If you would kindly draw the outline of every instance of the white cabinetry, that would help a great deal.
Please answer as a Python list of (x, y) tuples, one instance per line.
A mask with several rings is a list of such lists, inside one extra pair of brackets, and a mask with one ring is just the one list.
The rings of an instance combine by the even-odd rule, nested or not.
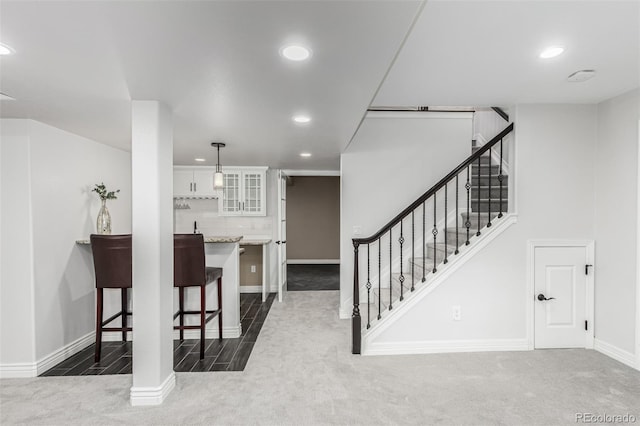
[(266, 167), (223, 167), (224, 179), (224, 186), (222, 191), (222, 195), (219, 199), (219, 214), (225, 216), (266, 216)]
[(213, 189), (213, 175), (216, 168), (202, 167), (174, 167), (173, 184), (173, 194), (174, 198), (217, 198), (218, 192)]

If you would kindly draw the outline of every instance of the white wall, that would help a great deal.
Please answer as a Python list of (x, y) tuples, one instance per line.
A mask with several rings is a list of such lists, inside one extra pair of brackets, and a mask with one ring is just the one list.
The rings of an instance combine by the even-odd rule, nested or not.
[[(98, 196), (90, 191), (95, 183), (104, 182), (109, 189), (121, 189), (118, 199), (108, 202), (113, 224), (113, 233), (128, 233), (131, 229), (131, 177), (129, 153), (89, 140), (32, 120), (2, 120), (3, 127), (20, 125), (20, 133), (12, 135), (2, 135), (3, 152), (6, 144), (16, 144), (28, 140), (28, 163), (19, 172), (18, 186), (28, 182), (19, 192), (13, 189), (6, 207), (28, 218), (16, 223), (22, 242), (31, 232), (32, 254), (22, 258), (22, 263), (30, 261), (33, 265), (33, 297), (35, 340), (34, 359), (38, 361), (95, 330), (95, 286), (90, 248), (77, 246), (74, 240), (87, 238), (95, 229), (95, 220), (100, 204)], [(19, 321), (24, 322), (29, 306), (24, 299), (19, 306), (13, 299), (11, 308), (20, 310)], [(117, 310), (119, 296), (114, 293), (106, 302), (106, 314)], [(29, 282), (6, 281), (2, 279), (3, 295), (17, 285), (27, 286)], [(16, 337), (2, 334), (2, 348), (14, 345)], [(3, 231), (2, 245), (13, 243)], [(29, 270), (24, 264), (18, 268), (23, 274)], [(5, 205), (3, 201), (3, 225), (5, 221)], [(3, 178), (3, 200), (5, 197), (5, 184)], [(5, 258), (3, 253), (3, 275)]]
[(28, 121), (22, 120), (5, 119), (0, 121), (0, 189), (1, 210), (0, 217), (1, 261), (0, 276), (0, 366), (19, 363), (33, 363), (35, 359), (35, 323), (33, 307), (33, 247), (31, 223), (32, 210), (30, 192), (29, 170), (30, 166), (29, 147)]
[(364, 121), (353, 141), (341, 156), (341, 265), (340, 269), (341, 293), (341, 317), (349, 316), (352, 308), (353, 278), (353, 226), (362, 227), (361, 238), (372, 235), (471, 154), (472, 119), (471, 113), (430, 113), (426, 114), (370, 113)]
[[(526, 313), (530, 298), (526, 293), (527, 241), (531, 239), (593, 239), (594, 182), (593, 171), (596, 137), (596, 107), (571, 105), (521, 105), (516, 108), (515, 120), (516, 144), (515, 148), (516, 176), (509, 176), (509, 183), (517, 185), (517, 201), (518, 223), (508, 229), (454, 273), (442, 284), (375, 339), (375, 343), (453, 341), (491, 341), (502, 340), (526, 342), (528, 331)], [(455, 304), (462, 308), (462, 320), (456, 323), (452, 319), (451, 308)]]
[(596, 317), (596, 338), (629, 353), (634, 353), (635, 328), (639, 326), (635, 321), (636, 279), (637, 222), (638, 174), (638, 121), (640, 117), (640, 90), (636, 90), (598, 104), (598, 128), (597, 161), (595, 165), (596, 186), (595, 227), (596, 247), (595, 265)]

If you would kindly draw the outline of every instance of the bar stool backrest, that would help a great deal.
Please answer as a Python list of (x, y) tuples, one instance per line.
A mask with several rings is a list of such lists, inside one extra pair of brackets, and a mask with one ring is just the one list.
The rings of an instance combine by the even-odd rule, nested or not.
[(206, 274), (204, 244), (204, 239), (202, 234), (174, 234), (174, 287), (198, 286), (202, 286), (206, 284)]
[(91, 247), (93, 254), (96, 283), (96, 288), (132, 288), (132, 239), (131, 234), (119, 235), (102, 235), (90, 234)]

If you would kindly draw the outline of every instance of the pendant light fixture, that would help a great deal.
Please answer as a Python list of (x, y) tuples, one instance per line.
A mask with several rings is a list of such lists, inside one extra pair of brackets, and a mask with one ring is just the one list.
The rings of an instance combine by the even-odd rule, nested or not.
[(217, 157), (216, 170), (214, 174), (213, 185), (213, 189), (219, 189), (223, 188), (224, 184), (224, 177), (223, 173), (221, 169), (220, 158), (220, 148), (226, 146), (226, 144), (221, 142), (212, 142), (211, 145), (217, 148)]

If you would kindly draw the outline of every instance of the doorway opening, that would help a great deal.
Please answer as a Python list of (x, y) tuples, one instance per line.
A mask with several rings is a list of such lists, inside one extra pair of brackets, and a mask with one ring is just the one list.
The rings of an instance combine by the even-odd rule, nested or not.
[(297, 175), (292, 171), (288, 172), (287, 193), (286, 233), (287, 237), (287, 291), (339, 290), (340, 286), (339, 276), (340, 260), (340, 179), (338, 171), (327, 175)]

